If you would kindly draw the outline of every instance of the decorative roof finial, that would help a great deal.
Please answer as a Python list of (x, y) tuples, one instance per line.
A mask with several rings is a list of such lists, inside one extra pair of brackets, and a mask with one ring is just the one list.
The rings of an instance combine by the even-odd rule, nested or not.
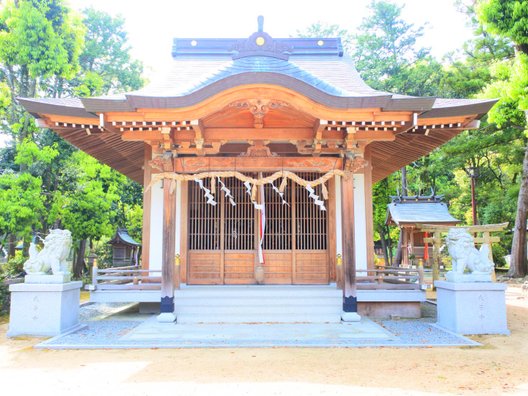
[(258, 32), (263, 32), (263, 28), (264, 18), (261, 14), (260, 17), (259, 15), (257, 19), (258, 21)]

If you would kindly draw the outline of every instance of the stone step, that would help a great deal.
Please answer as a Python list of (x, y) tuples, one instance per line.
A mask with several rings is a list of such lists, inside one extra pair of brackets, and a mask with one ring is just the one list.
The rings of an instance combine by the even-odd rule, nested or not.
[(245, 298), (267, 296), (265, 297), (294, 297), (298, 298), (305, 297), (342, 297), (342, 291), (332, 286), (185, 286), (180, 289), (175, 291), (175, 296), (180, 296), (185, 297), (189, 296), (210, 297), (243, 297)]
[(185, 286), (175, 292), (175, 312), (178, 323), (339, 323), (342, 304), (342, 292), (333, 286), (245, 286)]
[(337, 297), (333, 296), (327, 297), (277, 297), (263, 296), (257, 297), (253, 296), (249, 297), (230, 297), (215, 296), (215, 298), (198, 296), (186, 296), (176, 295), (174, 300), (176, 306), (192, 307), (199, 307), (234, 306), (243, 307), (247, 306), (251, 307), (286, 306), (284, 305), (299, 307), (317, 307), (337, 305), (342, 304), (342, 297)]
[(318, 306), (308, 305), (292, 305), (287, 303), (282, 305), (275, 304), (266, 306), (264, 305), (257, 306), (229, 304), (223, 305), (200, 306), (194, 305), (190, 305), (184, 306), (175, 304), (175, 311), (177, 314), (181, 313), (190, 314), (194, 313), (209, 314), (235, 314), (239, 315), (268, 314), (293, 314), (297, 313), (304, 314), (320, 314), (333, 313), (337, 314), (341, 312), (341, 306), (338, 304), (331, 304)]
[(193, 314), (181, 314), (177, 316), (177, 323), (183, 324), (214, 323), (298, 323), (340, 323), (341, 320), (340, 315), (334, 314), (265, 314), (241, 315), (211, 314), (207, 315)]

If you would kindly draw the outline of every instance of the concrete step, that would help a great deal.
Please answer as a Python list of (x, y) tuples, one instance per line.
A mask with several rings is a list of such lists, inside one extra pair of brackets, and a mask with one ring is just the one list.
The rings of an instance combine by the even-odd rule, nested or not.
[(195, 313), (210, 314), (232, 314), (241, 315), (246, 314), (251, 315), (256, 314), (260, 315), (267, 314), (293, 314), (297, 313), (302, 314), (312, 314), (341, 313), (341, 307), (339, 303), (335, 304), (321, 305), (318, 306), (308, 305), (303, 306), (297, 305), (286, 304), (278, 305), (277, 304), (265, 306), (266, 305), (255, 306), (230, 304), (222, 305), (202, 306), (190, 305), (184, 306), (175, 304), (175, 310), (176, 314), (191, 314)]
[(292, 323), (340, 323), (341, 320), (340, 315), (323, 314), (273, 314), (261, 315), (257, 314), (251, 315), (248, 314), (244, 315), (211, 314), (206, 316), (198, 314), (181, 314), (177, 316), (177, 323), (183, 324), (214, 323)]
[(342, 291), (332, 286), (277, 286), (273, 285), (267, 286), (256, 286), (252, 285), (246, 286), (223, 286), (185, 286), (180, 289), (175, 291), (175, 296), (226, 297), (258, 297), (263, 296), (270, 297), (274, 296), (279, 297), (342, 297)]
[(340, 319), (342, 300), (342, 292), (333, 286), (247, 286), (187, 286), (175, 292), (175, 311), (178, 323), (338, 323)]
[(175, 295), (175, 305), (187, 307), (191, 306), (196, 307), (204, 307), (206, 308), (220, 306), (256, 307), (281, 306), (287, 305), (299, 307), (310, 306), (316, 307), (333, 305), (342, 303), (342, 297), (290, 297), (286, 298), (282, 297), (268, 296), (254, 297), (221, 297), (217, 296), (213, 298), (211, 297), (203, 297), (185, 296)]

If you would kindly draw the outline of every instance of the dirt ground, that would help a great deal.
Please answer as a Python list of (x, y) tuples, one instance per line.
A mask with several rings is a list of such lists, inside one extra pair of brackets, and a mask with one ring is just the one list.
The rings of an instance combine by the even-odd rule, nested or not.
[(528, 396), (528, 292), (522, 291), (520, 285), (510, 285), (507, 293), (509, 336), (480, 336), (472, 338), (481, 343), (483, 347), (431, 348), (333, 348), (328, 349), (296, 348), (236, 349), (69, 350), (61, 351), (37, 350), (31, 347), (40, 340), (32, 338), (6, 339), (7, 322), (0, 325), (0, 382), (2, 390), (11, 389), (22, 395), (33, 393), (59, 395), (72, 393), (98, 395), (195, 395), (199, 394), (296, 395), (388, 395), (474, 394), (483, 395), (514, 394)]

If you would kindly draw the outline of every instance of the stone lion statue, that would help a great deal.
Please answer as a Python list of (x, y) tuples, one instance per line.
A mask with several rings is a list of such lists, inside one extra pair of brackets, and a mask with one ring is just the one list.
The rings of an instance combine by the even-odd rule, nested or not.
[(466, 272), (478, 274), (489, 274), (493, 271), (494, 264), (489, 258), (489, 246), (485, 243), (479, 251), (475, 248), (473, 236), (464, 228), (450, 228), (446, 238), (446, 242), (449, 254), (452, 259), (452, 264), (453, 272), (460, 275)]
[(55, 275), (69, 274), (71, 263), (67, 261), (70, 253), (72, 242), (71, 234), (70, 230), (52, 229), (43, 241), (44, 247), (38, 252), (36, 245), (32, 242), (29, 249), (29, 258), (24, 264), (24, 270), (29, 274), (45, 274), (51, 272)]

